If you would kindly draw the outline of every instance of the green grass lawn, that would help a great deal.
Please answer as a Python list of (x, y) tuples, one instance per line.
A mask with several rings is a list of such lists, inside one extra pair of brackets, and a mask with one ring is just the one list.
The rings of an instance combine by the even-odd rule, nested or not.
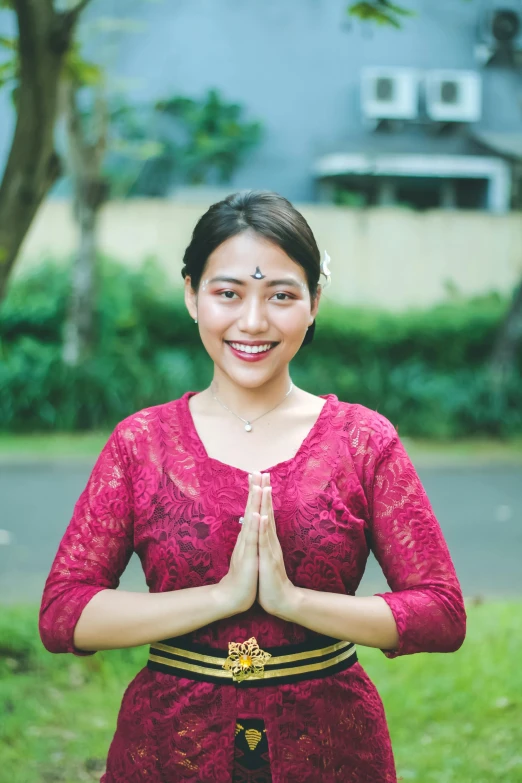
[[(469, 607), (468, 638), (460, 651), (452, 655), (417, 655), (389, 661), (378, 651), (359, 647), (359, 657), (380, 691), (387, 711), (399, 776), (405, 781), (428, 783), (522, 783), (522, 602), (490, 603)], [(0, 628), (0, 780), (10, 783), (78, 783), (97, 781), (101, 776), (123, 690), (146, 660), (147, 648), (99, 653), (87, 659), (50, 655), (41, 647), (36, 630), (35, 608), (1, 607)]]
[[(110, 433), (106, 432), (88, 432), (84, 433), (52, 433), (14, 434), (0, 433), (0, 461), (19, 460), (63, 459), (76, 458), (94, 460), (101, 450)], [(450, 442), (416, 439), (401, 437), (412, 459), (431, 463), (462, 462), (470, 463), (497, 462), (522, 463), (522, 438), (518, 437), (505, 441), (484, 438), (468, 439)]]
[(110, 432), (88, 432), (84, 433), (51, 433), (17, 434), (0, 433), (0, 459), (5, 460), (12, 458), (32, 458), (36, 459), (82, 457), (94, 459), (101, 450), (109, 436)]

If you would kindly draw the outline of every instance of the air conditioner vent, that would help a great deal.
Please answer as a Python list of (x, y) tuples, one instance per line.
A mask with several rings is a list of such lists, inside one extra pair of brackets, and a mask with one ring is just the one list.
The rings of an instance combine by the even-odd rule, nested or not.
[(440, 87), (440, 99), (443, 104), (450, 105), (454, 105), (458, 103), (460, 94), (459, 91), (459, 86), (457, 82), (453, 80), (446, 80), (441, 82)]
[(432, 120), (440, 122), (477, 122), (481, 116), (481, 80), (480, 75), (472, 71), (458, 71), (434, 70), (426, 73), (425, 81), (426, 93), (426, 110), (428, 115)]
[(416, 70), (403, 68), (366, 68), (362, 70), (361, 91), (361, 102), (363, 115), (367, 118), (376, 120), (385, 119), (415, 119), (418, 115), (419, 104), (418, 95), (419, 78)]
[(391, 77), (378, 77), (375, 82), (375, 96), (378, 101), (389, 102), (396, 100), (396, 83)]

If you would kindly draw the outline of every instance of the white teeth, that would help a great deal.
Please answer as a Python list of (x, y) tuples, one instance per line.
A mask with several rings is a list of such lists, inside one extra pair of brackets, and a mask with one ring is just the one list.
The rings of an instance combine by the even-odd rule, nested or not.
[(244, 344), (231, 342), (230, 345), (235, 349), (242, 352), (249, 353), (256, 353), (268, 351), (273, 346), (269, 343), (264, 345), (256, 346), (252, 346)]

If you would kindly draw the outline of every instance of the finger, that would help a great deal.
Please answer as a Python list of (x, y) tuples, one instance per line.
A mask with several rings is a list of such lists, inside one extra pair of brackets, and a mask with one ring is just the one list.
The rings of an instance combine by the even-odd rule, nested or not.
[(259, 533), (260, 515), (255, 512), (251, 514), (246, 534), (244, 552), (245, 556), (257, 554), (258, 546), (258, 537)]
[(260, 512), (262, 516), (268, 516), (269, 512), (269, 508), (270, 504), (269, 499), (270, 487), (263, 487), (262, 491), (261, 508)]
[(261, 486), (262, 476), (262, 474), (258, 471), (256, 471), (251, 474), (252, 476), (252, 482), (254, 485)]
[(261, 514), (268, 516), (269, 527), (273, 523), (275, 528), (275, 522), (273, 510), (272, 489), (269, 485), (263, 488), (263, 494)]
[(249, 486), (249, 492), (246, 506), (244, 519), (250, 512), (251, 514), (254, 498), (254, 494), (253, 490), (254, 486), (253, 479), (253, 475), (249, 474), (248, 480)]
[(270, 486), (267, 491), (268, 491), (268, 506), (269, 508), (268, 512), (269, 520), (269, 524), (273, 529), (275, 533), (276, 528), (275, 525), (275, 518), (273, 504), (273, 496), (272, 489)]
[(270, 486), (270, 474), (268, 473), (264, 473), (262, 474), (261, 475), (261, 486), (264, 487)]
[(256, 512), (259, 513), (261, 501), (261, 488), (255, 485), (254, 484), (251, 491), (241, 526), (241, 531), (235, 544), (241, 546), (241, 554), (244, 550), (244, 541), (247, 537), (247, 533), (240, 535), (251, 526), (252, 514)]
[(271, 487), (267, 489), (268, 499), (268, 534), (272, 550), (275, 553), (282, 549), (277, 533), (272, 496), (272, 489)]
[(262, 488), (258, 485), (254, 485), (252, 493), (252, 499), (249, 510), (249, 515), (255, 512), (260, 513), (261, 504), (262, 500)]
[(261, 515), (260, 518), (259, 532), (258, 536), (259, 546), (264, 547), (268, 546), (267, 531), (267, 519), (266, 515)]
[(262, 542), (265, 537), (264, 532), (264, 519), (265, 519), (264, 515), (260, 515), (259, 529), (258, 538), (258, 542), (261, 547)]
[(249, 493), (247, 499), (247, 503), (245, 508), (244, 515), (240, 517), (239, 521), (241, 528), (238, 537), (236, 541), (236, 547), (239, 546), (241, 541), (246, 537), (242, 534), (245, 529), (247, 521), (251, 515), (252, 509), (254, 502), (254, 494), (252, 480), (252, 474), (249, 474), (248, 477)]
[[(252, 531), (255, 526), (253, 519), (255, 512), (251, 511), (247, 514), (245, 511), (245, 516), (242, 524), (240, 533), (236, 541), (236, 545), (239, 559), (242, 559), (246, 554), (248, 543), (252, 535)], [(257, 546), (257, 537), (259, 524), (257, 526), (257, 530), (255, 533), (255, 540)], [(259, 493), (259, 488), (256, 489)]]
[(275, 560), (274, 551), (270, 540), (269, 529), (269, 521), (267, 515), (261, 515), (260, 520), (260, 525), (258, 539), (258, 547), (260, 554), (269, 555), (273, 564)]

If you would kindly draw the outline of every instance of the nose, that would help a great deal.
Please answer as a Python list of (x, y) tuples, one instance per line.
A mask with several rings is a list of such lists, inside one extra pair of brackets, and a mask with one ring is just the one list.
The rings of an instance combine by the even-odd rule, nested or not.
[(238, 322), (238, 326), (241, 331), (253, 335), (262, 334), (268, 330), (268, 321), (264, 302), (257, 296), (245, 297)]

